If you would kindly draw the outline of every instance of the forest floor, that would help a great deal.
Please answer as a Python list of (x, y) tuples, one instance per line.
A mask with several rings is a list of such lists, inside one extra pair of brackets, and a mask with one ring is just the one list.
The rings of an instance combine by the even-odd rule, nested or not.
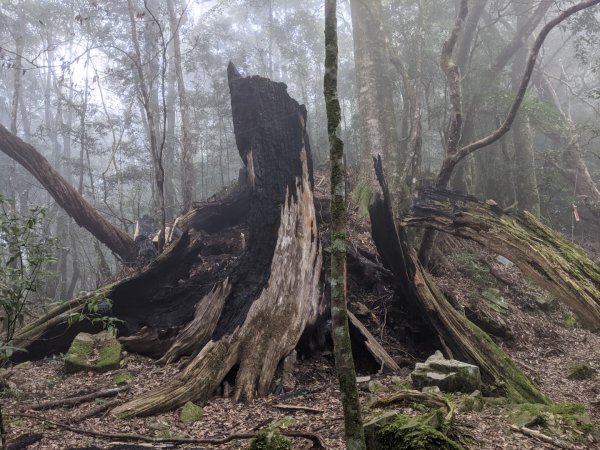
[[(482, 249), (449, 238), (443, 245), (446, 263), (435, 271), (436, 280), (455, 306), (464, 310), (467, 315), (478, 316), (485, 294), (492, 292), (503, 304), (492, 315), (500, 326), (495, 339), (552, 401), (583, 404), (597, 428), (600, 424), (600, 336), (580, 328), (567, 310), (525, 280), (517, 269)], [(308, 431), (320, 435), (328, 448), (342, 450), (343, 418), (331, 351), (297, 362), (293, 375), (296, 387), (282, 395), (274, 395), (248, 403), (234, 403), (231, 399), (218, 395), (203, 405), (204, 417), (193, 424), (183, 424), (177, 411), (151, 417), (120, 420), (106, 413), (77, 422), (79, 416), (113, 398), (99, 399), (73, 407), (60, 407), (39, 411), (26, 411), (36, 417), (4, 417), (9, 441), (28, 433), (41, 433), (43, 438), (29, 448), (52, 449), (81, 448), (140, 448), (133, 444), (156, 448), (175, 448), (166, 444), (131, 442), (125, 446), (122, 439), (84, 435), (52, 424), (45, 419), (100, 433), (133, 433), (150, 437), (221, 438), (232, 434), (253, 433), (286, 417), (294, 418), (287, 426), (288, 430)], [(125, 371), (132, 375), (127, 389), (115, 398), (120, 403), (169, 381), (179, 370), (178, 365), (158, 366), (150, 358), (129, 354), (122, 369), (102, 374), (84, 372), (66, 375), (62, 357), (24, 363), (11, 369), (10, 388), (0, 400), (4, 412), (10, 414), (45, 400), (69, 397), (115, 387), (114, 376)], [(415, 363), (426, 359), (435, 349), (422, 347), (416, 340), (406, 337), (411, 327), (394, 306), (394, 294), (388, 285), (366, 292), (350, 283), (349, 307), (368, 327), (400, 365), (401, 370), (394, 374), (369, 374), (371, 378), (359, 384), (363, 405), (410, 382), (408, 376)], [(487, 403), (482, 411), (458, 412), (455, 421), (455, 432), (466, 449), (552, 449), (558, 447), (511, 430), (512, 405)], [(367, 221), (353, 213), (351, 227), (351, 244), (374, 254)], [(586, 433), (571, 430), (561, 436), (573, 449), (600, 448)], [(581, 362), (596, 370), (596, 375), (584, 380), (568, 379), (571, 368)], [(225, 449), (247, 448), (249, 440), (236, 440), (217, 447)], [(294, 448), (310, 448), (310, 440), (294, 439)], [(183, 445), (177, 448), (218, 448), (210, 445)]]

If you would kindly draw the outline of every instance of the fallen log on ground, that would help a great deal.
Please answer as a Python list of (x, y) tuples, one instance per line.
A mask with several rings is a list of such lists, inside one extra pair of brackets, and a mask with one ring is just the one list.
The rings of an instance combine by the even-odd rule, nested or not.
[(399, 280), (399, 284), (404, 302), (428, 324), (436, 339), (450, 357), (473, 363), (479, 367), (484, 381), (513, 400), (519, 402), (548, 403), (549, 401), (520, 370), (506, 353), (484, 332), (471, 322), (451, 305), (421, 265), (413, 249), (409, 247), (405, 229), (402, 227), (396, 228), (391, 207), (391, 199), (383, 174), (381, 157), (375, 159), (375, 171), (381, 187), (383, 195), (377, 193), (369, 207), (373, 239), (385, 266), (393, 272)]
[(582, 324), (592, 330), (600, 329), (600, 267), (592, 261), (580, 247), (564, 239), (557, 233), (543, 224), (528, 212), (506, 213), (491, 200), (483, 202), (471, 196), (438, 189), (427, 188), (419, 190), (419, 197), (414, 204), (412, 216), (403, 218), (403, 225), (430, 228), (474, 241), (512, 261), (525, 275), (541, 287), (554, 295), (574, 312)]

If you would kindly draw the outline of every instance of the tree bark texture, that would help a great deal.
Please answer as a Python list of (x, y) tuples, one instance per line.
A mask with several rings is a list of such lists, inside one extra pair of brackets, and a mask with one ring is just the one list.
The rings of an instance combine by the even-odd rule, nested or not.
[(412, 310), (418, 312), (429, 326), (447, 355), (451, 357), (471, 362), (479, 367), (483, 378), (489, 386), (493, 386), (511, 399), (518, 402), (548, 403), (547, 399), (520, 370), (510, 358), (488, 335), (471, 322), (451, 305), (422, 266), (413, 250), (407, 244), (406, 230), (401, 227), (396, 229), (390, 205), (391, 199), (383, 174), (381, 158), (377, 158), (375, 167), (383, 192), (383, 196), (377, 194), (369, 208), (373, 239), (383, 262), (398, 278), (402, 296)]
[(600, 329), (600, 268), (576, 245), (563, 239), (555, 232), (537, 220), (531, 213), (523, 212), (512, 214), (505, 213), (491, 200), (482, 202), (471, 196), (440, 190), (422, 189), (413, 208), (413, 216), (403, 219), (406, 225), (431, 228), (475, 241), (514, 262), (524, 274), (566, 304), (577, 316), (582, 324), (593, 330)]
[[(228, 72), (235, 135), (239, 152), (245, 165), (252, 194), (248, 216), (249, 234), (247, 247), (232, 268), (224, 272), (219, 281), (197, 298), (194, 318), (173, 342), (167, 354), (167, 360), (176, 359), (182, 351), (193, 354), (191, 362), (175, 379), (158, 389), (113, 410), (117, 416), (146, 415), (175, 408), (190, 400), (203, 400), (210, 396), (232, 369), (236, 370), (234, 399), (250, 400), (257, 395), (267, 394), (279, 361), (293, 350), (306, 326), (319, 317), (319, 280), (322, 261), (312, 190), (312, 160), (306, 130), (306, 109), (288, 96), (285, 85), (259, 77), (242, 78), (231, 63)], [(119, 306), (116, 301), (113, 309), (118, 310)]]
[(381, 152), (386, 162), (386, 174), (394, 191), (399, 187), (401, 163), (405, 158), (401, 155), (395, 109), (391, 92), (392, 86), (390, 75), (390, 57), (382, 23), (382, 7), (381, 0), (351, 0), (351, 5), (358, 104), (360, 117), (359, 125), (360, 135), (360, 181), (358, 189), (359, 202), (364, 205), (373, 191), (372, 156)]
[(7, 129), (0, 125), (0, 150), (16, 161), (35, 177), (50, 194), (54, 199), (75, 221), (78, 225), (86, 229), (113, 252), (121, 258), (124, 263), (132, 263), (136, 260), (137, 249), (132, 238), (102, 217), (49, 163), (34, 147), (26, 143), (19, 138), (10, 133)]
[(365, 449), (365, 439), (356, 379), (356, 372), (352, 352), (348, 321), (347, 300), (347, 265), (346, 256), (347, 232), (346, 173), (344, 161), (344, 145), (338, 134), (341, 118), (341, 112), (337, 92), (338, 53), (337, 34), (337, 0), (327, 0), (325, 7), (325, 61), (324, 94), (326, 104), (328, 131), (330, 147), (330, 166), (331, 196), (330, 207), (331, 217), (330, 234), (330, 268), (332, 336), (334, 347), (334, 357), (344, 413), (344, 436), (347, 449), (356, 450)]
[[(512, 137), (515, 151), (514, 166), (514, 174), (516, 181), (516, 196), (518, 208), (522, 210), (527, 210), (537, 217), (540, 217), (540, 200), (537, 182), (533, 140), (533, 135), (528, 115), (524, 111), (520, 111), (517, 115), (512, 131)], [(515, 55), (511, 70), (513, 93), (517, 91), (521, 75), (524, 70), (527, 59), (527, 49), (521, 46)], [(517, 28), (522, 29), (525, 25), (524, 15), (528, 6), (515, 3), (513, 7), (517, 15)]]

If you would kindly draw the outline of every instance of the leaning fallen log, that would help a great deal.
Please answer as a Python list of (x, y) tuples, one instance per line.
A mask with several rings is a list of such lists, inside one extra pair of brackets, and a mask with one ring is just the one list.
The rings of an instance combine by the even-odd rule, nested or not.
[(426, 322), (433, 333), (433, 337), (450, 357), (467, 361), (479, 366), (483, 379), (487, 385), (502, 392), (514, 401), (520, 402), (547, 403), (547, 399), (515, 364), (509, 356), (484, 332), (471, 322), (451, 305), (421, 265), (414, 251), (407, 243), (406, 230), (402, 227), (396, 229), (391, 206), (391, 199), (383, 173), (381, 157), (375, 159), (375, 171), (384, 195), (377, 193), (369, 207), (373, 240), (385, 266), (393, 272), (398, 279), (402, 298), (406, 305)]
[(403, 225), (430, 228), (474, 241), (514, 262), (524, 275), (544, 289), (552, 293), (575, 313), (582, 325), (593, 330), (600, 329), (600, 267), (592, 261), (580, 247), (564, 239), (557, 233), (543, 224), (528, 212), (506, 213), (491, 200), (483, 202), (471, 196), (443, 190), (424, 188), (419, 191), (418, 198), (414, 204), (412, 215), (403, 219)]

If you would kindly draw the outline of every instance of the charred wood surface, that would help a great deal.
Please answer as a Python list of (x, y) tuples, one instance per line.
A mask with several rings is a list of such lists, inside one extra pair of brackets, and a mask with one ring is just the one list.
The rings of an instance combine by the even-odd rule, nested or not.
[[(248, 237), (244, 251), (230, 268), (212, 276), (212, 283), (195, 290), (196, 301), (191, 302), (193, 320), (179, 333), (165, 356), (165, 361), (172, 361), (185, 354), (193, 356), (189, 364), (171, 383), (113, 410), (117, 416), (146, 415), (174, 408), (190, 400), (206, 400), (231, 371), (235, 371), (235, 399), (248, 399), (268, 393), (279, 361), (293, 350), (307, 325), (314, 323), (320, 313), (319, 281), (322, 261), (312, 189), (312, 162), (306, 129), (306, 109), (288, 96), (286, 86), (260, 77), (242, 77), (231, 64), (228, 69), (234, 128), (238, 149), (245, 166), (249, 188)], [(146, 280), (133, 280), (127, 291), (130, 295), (154, 281), (149, 273)], [(123, 314), (123, 307), (131, 317), (134, 308), (116, 301), (114, 310)], [(188, 293), (196, 276), (192, 276), (184, 285)], [(115, 294), (123, 293), (125, 286), (121, 285)], [(157, 304), (150, 309), (157, 310), (165, 306)], [(187, 230), (195, 228), (191, 219)]]

